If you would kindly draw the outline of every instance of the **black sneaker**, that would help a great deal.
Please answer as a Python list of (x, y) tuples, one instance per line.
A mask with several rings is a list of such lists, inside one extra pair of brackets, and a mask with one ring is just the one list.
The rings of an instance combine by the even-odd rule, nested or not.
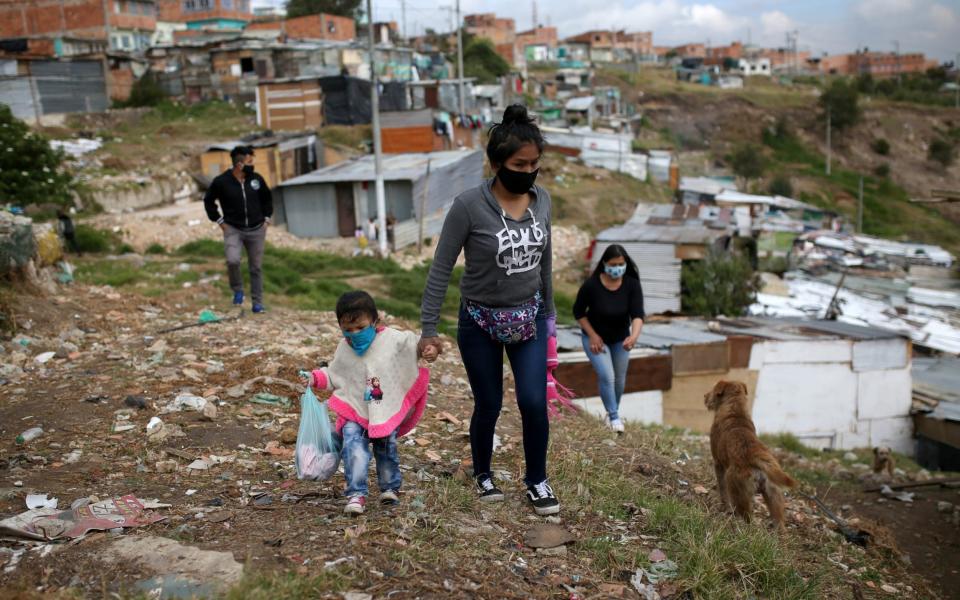
[(527, 487), (527, 496), (534, 507), (536, 514), (543, 516), (547, 515), (551, 515), (559, 513), (560, 507), (559, 502), (555, 496), (551, 487), (545, 479), (543, 482), (533, 485)]
[(493, 482), (492, 478), (487, 474), (476, 477), (476, 483), (477, 491), (479, 496), (479, 500), (485, 502), (504, 501), (504, 494)]

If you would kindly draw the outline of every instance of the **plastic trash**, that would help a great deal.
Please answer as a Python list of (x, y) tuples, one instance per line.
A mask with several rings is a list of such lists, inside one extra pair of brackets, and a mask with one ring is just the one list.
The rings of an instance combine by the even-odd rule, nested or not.
[(209, 310), (203, 310), (200, 314), (198, 320), (199, 323), (210, 323), (219, 321), (221, 319), (213, 311)]
[(55, 356), (56, 352), (51, 351), (45, 352), (40, 354), (35, 357), (35, 362), (42, 364), (46, 363)]
[(146, 426), (146, 431), (148, 435), (150, 435), (160, 431), (163, 428), (164, 424), (160, 418), (153, 416), (150, 420)]
[(50, 497), (46, 494), (28, 494), (26, 498), (26, 505), (28, 509), (46, 508), (51, 509), (56, 509), (58, 504), (58, 498), (54, 497)]
[(40, 427), (34, 427), (25, 431), (18, 435), (16, 439), (16, 443), (21, 445), (29, 442), (39, 437), (43, 434), (43, 429)]
[(326, 405), (319, 402), (309, 385), (301, 397), (301, 416), (296, 445), (295, 462), (298, 479), (322, 481), (332, 476), (337, 470), (339, 466), (342, 441), (339, 435), (332, 430)]
[(249, 402), (259, 404), (275, 406), (280, 406), (287, 407), (292, 403), (288, 398), (269, 393), (262, 392), (255, 395), (249, 399)]

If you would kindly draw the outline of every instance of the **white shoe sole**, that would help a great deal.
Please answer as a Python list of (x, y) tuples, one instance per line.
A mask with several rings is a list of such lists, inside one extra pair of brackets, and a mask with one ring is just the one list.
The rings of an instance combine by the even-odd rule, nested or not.
[(479, 497), (480, 502), (501, 502), (505, 500), (505, 494), (492, 494), (494, 495), (480, 496)]
[(560, 508), (559, 504), (551, 507), (546, 507), (542, 508), (534, 507), (536, 514), (540, 516), (547, 516), (556, 514), (560, 512)]

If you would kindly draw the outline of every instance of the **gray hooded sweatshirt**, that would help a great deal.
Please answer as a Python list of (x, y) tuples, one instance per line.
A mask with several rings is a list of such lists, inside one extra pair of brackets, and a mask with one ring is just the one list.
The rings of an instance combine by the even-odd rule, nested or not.
[(456, 197), (445, 219), (423, 295), (421, 315), (423, 337), (436, 337), (440, 313), (452, 271), (462, 249), (465, 253), (466, 268), (460, 283), (461, 296), (482, 305), (493, 307), (517, 306), (527, 301), (540, 291), (544, 304), (546, 317), (555, 314), (552, 285), (551, 200), (545, 189), (535, 185), (532, 191), (535, 197), (521, 219), (515, 220), (503, 211), (492, 192), (493, 178), (476, 187), (468, 190)]

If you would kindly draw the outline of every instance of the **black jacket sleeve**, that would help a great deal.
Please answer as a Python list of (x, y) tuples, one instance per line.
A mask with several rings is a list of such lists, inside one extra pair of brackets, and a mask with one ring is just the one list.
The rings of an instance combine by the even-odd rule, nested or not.
[(637, 279), (632, 291), (630, 301), (630, 316), (631, 320), (638, 318), (645, 319), (644, 303), (641, 283)]
[(273, 205), (272, 192), (264, 179), (260, 176), (260, 182), (261, 186), (258, 195), (260, 201), (261, 211), (262, 215), (266, 218), (272, 218), (273, 212)]
[(589, 288), (593, 279), (589, 279), (583, 283), (578, 292), (573, 307), (573, 317), (578, 320), (586, 316), (591, 294)]
[(216, 203), (219, 198), (219, 181), (216, 177), (211, 183), (206, 192), (203, 200), (205, 210), (209, 219), (214, 222), (219, 222), (221, 218), (221, 215)]

